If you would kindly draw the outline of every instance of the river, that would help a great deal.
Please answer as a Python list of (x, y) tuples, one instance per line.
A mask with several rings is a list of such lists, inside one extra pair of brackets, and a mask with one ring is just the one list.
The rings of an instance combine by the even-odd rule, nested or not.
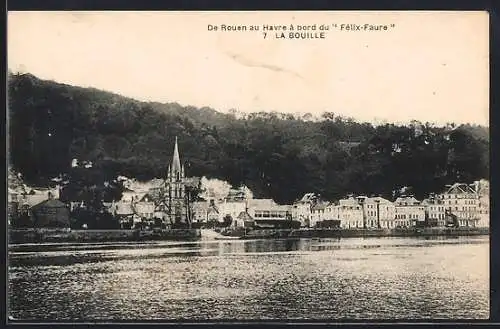
[(489, 315), (489, 238), (485, 236), (449, 238), (376, 238), (222, 241), (126, 243), (20, 245), (9, 247), (9, 316), (21, 320), (58, 321), (159, 320), (253, 320), (432, 319), (487, 319)]

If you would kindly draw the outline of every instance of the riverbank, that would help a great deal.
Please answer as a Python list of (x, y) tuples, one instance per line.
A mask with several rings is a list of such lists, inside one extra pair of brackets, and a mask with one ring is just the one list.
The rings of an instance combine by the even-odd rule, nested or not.
[(240, 238), (244, 239), (283, 238), (338, 238), (361, 237), (408, 237), (431, 236), (466, 236), (489, 235), (489, 228), (473, 228), (462, 227), (458, 228), (419, 228), (397, 229), (317, 229), (313, 228), (309, 229), (275, 229), (255, 230), (247, 233)]
[(195, 241), (201, 238), (200, 230), (194, 229), (147, 230), (61, 230), (33, 229), (19, 230), (9, 229), (9, 244), (36, 243), (44, 243), (51, 242), (56, 243), (79, 242), (118, 242), (155, 241)]
[[(150, 241), (196, 241), (202, 238), (201, 230), (197, 229), (144, 230), (80, 230), (18, 229), (9, 229), (9, 244), (44, 243), (83, 243), (106, 242), (127, 242)], [(298, 238), (338, 238), (361, 237), (409, 237), (442, 236), (466, 236), (489, 235), (489, 228), (472, 228), (462, 227), (460, 228), (419, 228), (397, 229), (322, 229), (311, 228), (305, 229), (269, 229), (255, 230), (245, 233), (241, 231), (239, 239), (275, 239)], [(205, 238), (224, 239), (225, 235), (215, 233), (217, 237), (205, 234)], [(231, 240), (239, 237), (231, 235)]]

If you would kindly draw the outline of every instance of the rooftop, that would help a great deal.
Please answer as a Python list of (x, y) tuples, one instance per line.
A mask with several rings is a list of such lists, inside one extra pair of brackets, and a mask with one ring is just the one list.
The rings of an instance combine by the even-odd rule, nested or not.
[(476, 194), (476, 191), (473, 184), (470, 185), (465, 183), (456, 183), (450, 186), (448, 184), (446, 194), (472, 194), (470, 193)]

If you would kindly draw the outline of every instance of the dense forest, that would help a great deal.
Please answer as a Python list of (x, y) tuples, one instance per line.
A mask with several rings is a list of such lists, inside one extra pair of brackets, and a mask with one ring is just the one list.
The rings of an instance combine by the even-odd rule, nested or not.
[(185, 107), (175, 103), (165, 104), (138, 101), (111, 93), (90, 88), (77, 87), (41, 80), (29, 74), (9, 74), (8, 82), (9, 117), (9, 146), (10, 164), (14, 170), (21, 172), (26, 182), (35, 185), (48, 185), (50, 179), (70, 172), (72, 159), (92, 161), (102, 180), (111, 180), (119, 175), (145, 180), (165, 176), (173, 148), (174, 137), (178, 136), (181, 155), (188, 175), (224, 179), (235, 185), (244, 183), (251, 188), (256, 197), (270, 197), (281, 203), (292, 202), (307, 192), (317, 192), (327, 199), (335, 199), (350, 193), (371, 195), (377, 194), (393, 199), (395, 190), (408, 186), (416, 196), (421, 198), (456, 181), (466, 182), (489, 177), (489, 133), (487, 127), (468, 125), (437, 127), (428, 123), (414, 122), (406, 126), (389, 124), (375, 126), (369, 123), (362, 123), (326, 112), (317, 120), (310, 120), (310, 115), (301, 116), (268, 112), (249, 114), (243, 117), (221, 113), (209, 108)]

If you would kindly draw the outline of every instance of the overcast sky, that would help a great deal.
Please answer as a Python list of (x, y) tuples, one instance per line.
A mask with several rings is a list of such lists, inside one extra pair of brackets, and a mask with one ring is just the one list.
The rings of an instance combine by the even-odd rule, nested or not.
[[(489, 124), (489, 55), (488, 16), (486, 12), (416, 12), (382, 13), (316, 12), (105, 12), (10, 12), (8, 16), (8, 66), (11, 71), (29, 72), (41, 78), (74, 85), (95, 87), (141, 100), (179, 103), (183, 105), (208, 106), (220, 111), (226, 111), (233, 108), (245, 112), (270, 111), (319, 114), (328, 111), (360, 120), (374, 121), (405, 122), (413, 119), (441, 124), (447, 122)], [(301, 40), (276, 39), (272, 31), (263, 39), (262, 24), (298, 25), (327, 24), (331, 26), (324, 39)], [(330, 25), (343, 23), (395, 25), (384, 32), (337, 31)], [(208, 31), (207, 25), (260, 25), (261, 31), (232, 32)]]

